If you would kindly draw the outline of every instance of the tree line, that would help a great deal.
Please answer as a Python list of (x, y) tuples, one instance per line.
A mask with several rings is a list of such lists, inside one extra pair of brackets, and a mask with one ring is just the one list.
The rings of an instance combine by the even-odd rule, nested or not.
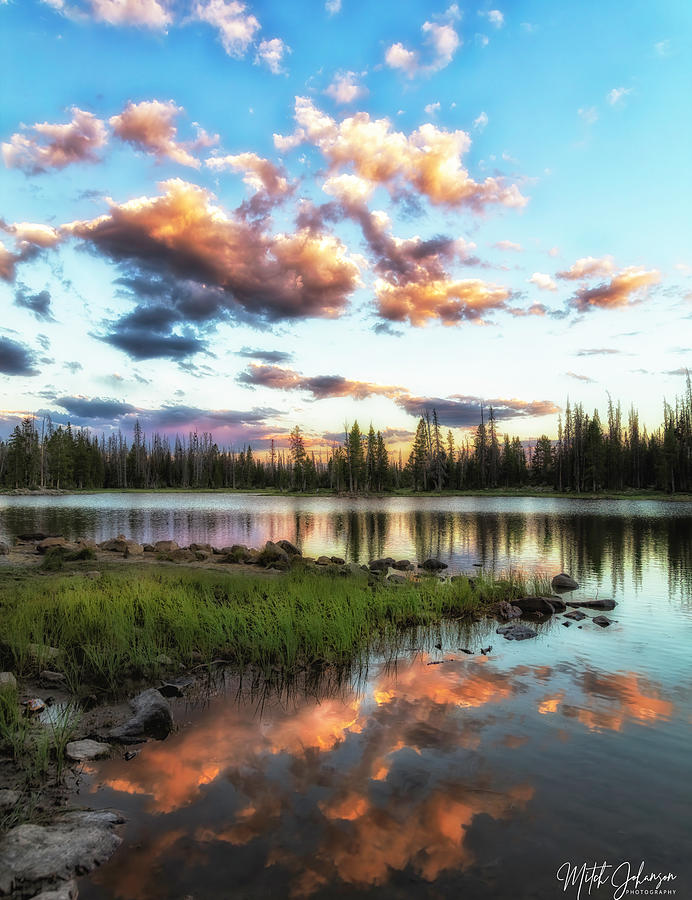
[(49, 418), (26, 417), (0, 445), (0, 486), (6, 489), (35, 488), (69, 489), (130, 488), (271, 488), (288, 491), (330, 490), (335, 492), (368, 493), (405, 489), (417, 491), (476, 490), (538, 486), (571, 493), (655, 489), (671, 493), (692, 491), (692, 389), (688, 373), (685, 392), (672, 403), (664, 401), (663, 424), (648, 433), (633, 406), (624, 417), (620, 406), (609, 398), (604, 421), (596, 409), (590, 416), (580, 404), (566, 404), (564, 420), (560, 417), (556, 439), (543, 435), (527, 447), (518, 437), (499, 433), (493, 407), (479, 409), (479, 424), (458, 446), (450, 429), (444, 433), (434, 409), (420, 417), (407, 459), (387, 449), (382, 432), (372, 426), (364, 433), (357, 422), (345, 426), (343, 440), (317, 453), (308, 449), (301, 426), (292, 429), (286, 449), (273, 446), (261, 456), (248, 445), (239, 450), (219, 446), (209, 432), (170, 437), (156, 433), (146, 436), (137, 421), (130, 441), (120, 432), (99, 436), (82, 427), (54, 426)]

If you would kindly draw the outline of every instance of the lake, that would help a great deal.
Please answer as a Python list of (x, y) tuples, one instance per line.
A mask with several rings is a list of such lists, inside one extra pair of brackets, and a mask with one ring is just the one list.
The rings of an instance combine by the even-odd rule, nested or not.
[[(455, 571), (519, 569), (572, 573), (581, 584), (571, 597), (612, 597), (618, 602), (603, 630), (587, 618), (566, 628), (564, 615), (537, 623), (538, 638), (517, 644), (502, 639), (491, 622), (413, 630), (395, 647), (379, 648), (359, 670), (325, 673), (285, 687), (221, 674), (193, 697), (175, 701), (176, 732), (163, 742), (149, 742), (133, 760), (110, 759), (85, 769), (76, 803), (121, 809), (127, 820), (122, 847), (108, 864), (79, 882), (81, 900), (234, 900), (269, 897), (494, 898), (509, 900), (576, 898), (578, 885), (564, 887), (556, 875), (565, 864), (606, 863), (618, 884), (630, 872), (675, 874), (660, 890), (676, 890), (678, 898), (692, 896), (692, 752), (692, 504), (680, 503), (509, 498), (402, 498), (358, 500), (201, 494), (108, 495), (0, 498), (0, 539), (33, 529), (100, 539), (122, 532), (144, 542), (156, 539), (260, 545), (269, 538), (299, 542), (305, 554), (331, 553), (361, 562), (384, 554), (418, 560), (437, 555)], [(586, 882), (581, 897), (614, 898), (614, 884), (590, 888)], [(647, 896), (648, 882), (624, 897)]]

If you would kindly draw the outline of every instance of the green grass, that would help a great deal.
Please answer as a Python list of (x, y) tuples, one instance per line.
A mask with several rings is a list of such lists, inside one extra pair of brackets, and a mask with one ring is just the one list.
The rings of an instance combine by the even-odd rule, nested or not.
[(74, 573), (30, 576), (0, 584), (0, 667), (12, 669), (18, 676), (29, 676), (42, 667), (36, 646), (57, 648), (61, 655), (49, 665), (65, 673), (70, 688), (77, 693), (84, 686), (98, 686), (113, 695), (123, 692), (123, 679), (146, 679), (162, 674), (164, 667), (156, 659), (162, 654), (185, 666), (220, 658), (240, 667), (253, 666), (266, 669), (277, 664), (285, 669), (317, 663), (344, 664), (377, 641), (381, 642), (407, 626), (429, 624), (474, 613), (490, 601), (550, 590), (547, 581), (530, 583), (514, 572), (497, 582), (480, 574), (472, 585), (466, 577), (446, 584), (433, 577), (399, 586), (362, 576), (296, 571), (272, 579), (255, 576), (131, 566), (125, 571), (104, 572), (97, 580)]

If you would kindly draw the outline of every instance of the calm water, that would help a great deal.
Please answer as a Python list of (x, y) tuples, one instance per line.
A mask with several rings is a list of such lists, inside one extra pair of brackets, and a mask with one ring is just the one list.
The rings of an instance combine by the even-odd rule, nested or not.
[[(692, 898), (692, 751), (692, 507), (687, 504), (477, 498), (365, 501), (197, 495), (128, 495), (84, 498), (3, 498), (0, 526), (7, 536), (33, 528), (100, 538), (122, 531), (142, 540), (172, 535), (179, 541), (261, 544), (267, 537), (296, 539), (311, 556), (327, 550), (359, 561), (384, 554), (415, 559), (437, 554), (455, 569), (516, 567), (573, 573), (583, 585), (574, 596), (613, 596), (618, 602), (610, 629), (600, 629), (589, 620), (565, 628), (559, 616), (539, 625), (538, 639), (516, 644), (503, 640), (489, 624), (410, 633), (403, 646), (370, 659), (367, 670), (278, 691), (229, 678), (196, 697), (176, 702), (177, 732), (164, 742), (147, 744), (133, 761), (107, 760), (86, 773), (77, 803), (120, 808), (128, 818), (123, 846), (109, 864), (79, 882), (82, 900), (218, 900), (274, 897), (493, 898), (512, 900), (576, 897), (576, 887), (563, 892), (555, 874), (562, 863), (604, 862), (677, 875), (676, 898)], [(587, 888), (581, 896), (611, 900), (615, 887)]]

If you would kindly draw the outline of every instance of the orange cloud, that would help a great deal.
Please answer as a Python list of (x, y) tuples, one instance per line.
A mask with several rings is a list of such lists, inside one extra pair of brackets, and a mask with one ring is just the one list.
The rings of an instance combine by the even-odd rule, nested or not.
[(414, 326), (422, 326), (432, 319), (438, 319), (445, 325), (455, 325), (464, 320), (481, 320), (488, 311), (505, 308), (510, 293), (508, 289), (476, 279), (465, 279), (461, 280), (443, 279), (397, 285), (378, 278), (375, 283), (375, 293), (379, 314), (384, 318), (394, 321), (408, 321)]
[(153, 154), (160, 159), (166, 157), (182, 165), (199, 168), (201, 163), (189, 152), (185, 145), (176, 142), (177, 130), (175, 119), (184, 110), (172, 101), (164, 102), (157, 100), (128, 103), (123, 112), (110, 118), (109, 122), (115, 134), (122, 140), (132, 144), (137, 148)]
[(256, 17), (247, 11), (246, 4), (237, 0), (197, 0), (193, 8), (193, 15), (197, 20), (205, 22), (215, 27), (218, 31), (221, 42), (227, 54), (233, 57), (242, 58), (260, 29), (260, 24)]
[(646, 270), (640, 267), (628, 267), (617, 274), (607, 282), (592, 288), (581, 288), (570, 300), (571, 305), (581, 311), (585, 311), (596, 307), (605, 309), (626, 306), (643, 297), (649, 287), (660, 282), (661, 278), (659, 270)]
[(567, 280), (578, 280), (590, 277), (606, 277), (612, 274), (615, 269), (614, 262), (612, 256), (605, 256), (600, 258), (586, 257), (578, 259), (568, 270), (562, 271), (557, 273), (556, 277)]
[(210, 157), (206, 162), (207, 167), (217, 172), (226, 169), (243, 173), (243, 181), (254, 191), (264, 191), (271, 197), (281, 197), (289, 193), (290, 187), (285, 171), (270, 161), (252, 152), (246, 152), (241, 154), (218, 157)]
[(344, 166), (352, 168), (355, 174), (368, 181), (385, 186), (393, 194), (397, 194), (402, 188), (415, 191), (426, 197), (432, 204), (451, 207), (469, 206), (478, 209), (493, 203), (517, 207), (524, 206), (527, 202), (515, 185), (506, 186), (501, 178), (490, 177), (481, 182), (474, 181), (462, 164), (461, 158), (470, 148), (470, 136), (462, 130), (450, 132), (427, 123), (408, 135), (393, 130), (389, 119), (371, 119), (368, 113), (360, 112), (339, 122), (319, 110), (309, 98), (297, 97), (295, 104), (296, 131), (290, 136), (273, 135), (278, 150), (286, 151), (306, 141), (317, 146), (328, 161), (332, 172)]
[(94, 163), (100, 161), (97, 151), (105, 145), (107, 137), (104, 123), (89, 112), (73, 107), (71, 121), (65, 124), (39, 123), (12, 135), (9, 141), (2, 144), (2, 153), (5, 164), (8, 168), (16, 168), (32, 175), (46, 172), (50, 169), (62, 169), (73, 163), (83, 162)]

